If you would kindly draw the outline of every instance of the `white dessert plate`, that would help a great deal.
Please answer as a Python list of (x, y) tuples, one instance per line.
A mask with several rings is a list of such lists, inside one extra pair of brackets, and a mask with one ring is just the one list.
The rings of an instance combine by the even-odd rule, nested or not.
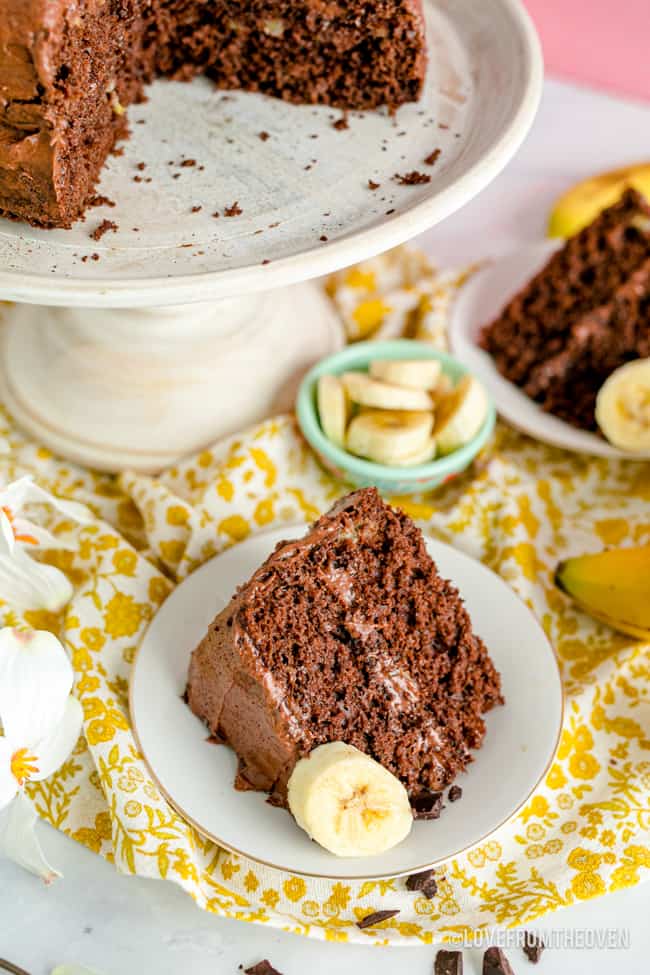
[(131, 680), (130, 699), (132, 722), (140, 748), (155, 781), (177, 811), (200, 832), (231, 851), (290, 873), (339, 879), (378, 878), (412, 873), (443, 861), (475, 845), (501, 826), (524, 804), (544, 776), (555, 753), (562, 725), (563, 695), (557, 660), (540, 624), (507, 584), (483, 565), (440, 541), (427, 540), (427, 547), (442, 574), (458, 586), (478, 634), (484, 638), (502, 678), (506, 704), (488, 713), (486, 741), (466, 773), (457, 780), (464, 792), (460, 800), (444, 809), (438, 821), (415, 823), (409, 837), (397, 847), (378, 857), (339, 859), (311, 841), (285, 810), (270, 807), (262, 793), (236, 791), (233, 787), (238, 759), (229, 747), (207, 742), (207, 730), (182, 700), (192, 650), (202, 638), (215, 614), (226, 605), (236, 586), (246, 581), (281, 539), (303, 535), (303, 526), (287, 528), (249, 539), (205, 564), (174, 591), (152, 622), (139, 651)]
[(599, 435), (573, 427), (561, 419), (545, 412), (520, 389), (499, 373), (491, 356), (477, 345), (481, 329), (498, 315), (507, 303), (544, 265), (560, 244), (556, 241), (545, 241), (523, 249), (496, 262), (475, 275), (462, 290), (454, 306), (449, 332), (452, 351), (468, 369), (478, 377), (492, 393), (499, 415), (516, 429), (544, 443), (578, 453), (615, 459), (640, 460), (650, 459), (650, 452), (632, 453), (616, 448)]
[[(218, 92), (205, 78), (188, 84), (159, 81), (148, 89), (149, 102), (128, 109), (132, 135), (121, 156), (110, 158), (98, 191), (117, 204), (93, 209), (70, 231), (45, 231), (0, 219), (0, 293), (3, 298), (42, 304), (116, 308), (176, 304), (244, 294), (290, 284), (335, 270), (400, 244), (450, 215), (490, 183), (516, 152), (532, 124), (540, 99), (543, 70), (538, 38), (521, 0), (425, 0), (430, 60), (425, 92), (420, 102), (402, 107), (393, 118), (385, 111), (348, 114), (349, 128), (339, 132), (333, 125), (343, 114), (325, 107), (295, 106), (255, 94)], [(429, 184), (402, 186), (394, 178), (417, 170), (431, 175)], [(106, 218), (119, 226), (96, 243), (89, 235)], [(243, 213), (230, 219), (223, 215), (236, 201)], [(438, 148), (442, 153), (433, 167), (424, 160)], [(196, 160), (196, 165), (180, 166), (183, 160)], [(372, 192), (369, 179), (382, 185)]]

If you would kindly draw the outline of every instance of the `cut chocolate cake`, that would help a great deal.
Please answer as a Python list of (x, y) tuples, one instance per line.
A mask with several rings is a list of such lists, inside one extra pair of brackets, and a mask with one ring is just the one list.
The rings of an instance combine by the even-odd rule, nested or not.
[(595, 408), (597, 393), (608, 377), (626, 361), (650, 356), (650, 207), (640, 194), (630, 188), (619, 202), (602, 213), (593, 223), (571, 239), (506, 307), (497, 320), (484, 329), (480, 344), (492, 355), (499, 371), (541, 405), (543, 409), (580, 428), (596, 430)]
[(393, 108), (419, 97), (427, 65), (421, 0), (153, 0), (0, 0), (0, 213), (39, 225), (67, 227), (84, 212), (106, 157), (117, 140), (126, 134), (125, 107), (143, 98), (144, 84), (160, 75), (184, 81), (205, 73), (223, 88), (264, 92), (293, 102), (330, 105), (350, 109)]
[(215, 619), (191, 660), (187, 690), (188, 706), (204, 721), (215, 739), (230, 744), (240, 759), (237, 787), (268, 791), (276, 803), (285, 804), (288, 779), (297, 761), (325, 742), (343, 741), (370, 755), (403, 782), (415, 807), (452, 781), (471, 762), (471, 751), (481, 746), (485, 733), (483, 713), (502, 701), (499, 677), (454, 587), (439, 576), (419, 530), (406, 515), (384, 504), (375, 489), (364, 489), (340, 501), (300, 540), (283, 542)]

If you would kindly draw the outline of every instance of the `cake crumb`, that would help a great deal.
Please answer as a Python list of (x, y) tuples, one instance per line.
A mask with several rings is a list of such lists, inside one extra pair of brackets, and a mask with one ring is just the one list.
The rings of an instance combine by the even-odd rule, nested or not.
[(320, 241), (323, 242), (327, 242), (329, 239), (327, 235), (324, 234), (320, 236)]
[(266, 131), (261, 131), (258, 135), (259, 139), (264, 142), (268, 141), (270, 137), (269, 133)]
[(197, 213), (201, 211), (202, 211), (203, 207), (200, 205), (196, 205), (191, 208), (191, 213)]
[(91, 239), (99, 242), (105, 234), (109, 232), (115, 232), (119, 229), (117, 224), (113, 221), (105, 219), (100, 223), (90, 235)]
[(184, 159), (179, 165), (183, 168), (188, 168), (195, 167), (197, 164), (196, 160), (192, 158)]
[(431, 176), (415, 170), (405, 174), (395, 174), (394, 180), (405, 186), (412, 186), (416, 185), (427, 184), (431, 182)]
[(252, 967), (245, 969), (240, 965), (239, 968), (244, 971), (244, 975), (281, 975), (281, 973), (273, 967), (267, 959), (264, 959)]
[(448, 793), (448, 800), (452, 803), (457, 801), (462, 798), (463, 792), (462, 788), (457, 785), (452, 785)]
[(438, 160), (441, 154), (442, 150), (437, 148), (425, 158), (424, 163), (429, 166), (433, 166)]
[(375, 191), (379, 189), (381, 185), (381, 184), (376, 182), (369, 178), (368, 183), (368, 188), (373, 191)]
[(111, 199), (106, 196), (98, 194), (91, 197), (88, 203), (88, 207), (96, 207), (107, 206), (113, 208), (116, 206), (115, 202)]
[(347, 114), (344, 114), (341, 118), (337, 119), (333, 124), (333, 128), (338, 131), (343, 131), (349, 129), (349, 124)]
[(236, 200), (231, 206), (224, 209), (224, 217), (230, 218), (242, 215), (243, 211)]
[(146, 168), (146, 163), (145, 163), (141, 161), (136, 166), (136, 168), (140, 171), (144, 171)]

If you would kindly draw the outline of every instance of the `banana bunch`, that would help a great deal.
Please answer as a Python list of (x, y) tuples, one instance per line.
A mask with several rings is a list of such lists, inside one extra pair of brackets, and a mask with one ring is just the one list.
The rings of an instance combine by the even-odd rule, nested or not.
[(297, 763), (288, 784), (288, 800), (290, 809), (297, 823), (314, 840), (330, 852), (341, 857), (359, 857), (376, 855), (394, 847), (405, 839), (413, 826), (413, 817), (406, 789), (396, 777), (381, 765), (351, 745), (336, 741), (319, 746)]
[(637, 359), (624, 365), (611, 374), (599, 392), (596, 407), (596, 420), (603, 434), (615, 446), (631, 452), (650, 451), (650, 359)]
[(646, 546), (607, 550), (601, 553), (572, 558), (559, 564), (555, 576), (556, 585), (573, 599), (578, 606), (593, 617), (619, 631), (645, 641), (650, 641), (650, 544)]
[(386, 466), (407, 467), (427, 463), (436, 457), (452, 453), (473, 439), (485, 422), (489, 407), (484, 387), (473, 377), (467, 374), (456, 386), (443, 372), (439, 360), (376, 360), (371, 362), (368, 373), (348, 372), (341, 376), (325, 375), (318, 382), (317, 402), (322, 430), (333, 443), (355, 455)]
[(572, 236), (588, 225), (606, 208), (617, 202), (627, 188), (632, 187), (650, 199), (650, 162), (600, 174), (574, 186), (558, 200), (551, 214), (549, 222), (549, 235), (553, 237), (568, 237)]

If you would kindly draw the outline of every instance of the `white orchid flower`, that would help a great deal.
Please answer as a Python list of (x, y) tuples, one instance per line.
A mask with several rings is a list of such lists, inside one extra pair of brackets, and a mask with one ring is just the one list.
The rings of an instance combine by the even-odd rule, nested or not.
[(77, 741), (81, 730), (83, 715), (81, 705), (71, 694), (73, 679), (72, 667), (62, 645), (54, 635), (46, 631), (6, 629), (0, 630), (0, 720), (4, 733), (0, 740), (0, 810), (5, 810), (0, 828), (0, 850), (24, 867), (49, 882), (57, 876), (44, 858), (35, 833), (36, 814), (24, 791), (25, 784), (48, 778), (66, 761)]
[(26, 505), (37, 504), (47, 504), (66, 516), (80, 523), (86, 523), (89, 519), (84, 507), (76, 503), (59, 499), (39, 487), (29, 477), (24, 477), (0, 490), (0, 599), (19, 612), (29, 609), (43, 609), (55, 612), (60, 611), (72, 597), (73, 590), (66, 576), (58, 568), (33, 560), (24, 549), (29, 547), (54, 546), (61, 547), (61, 542), (42, 526), (24, 516), (23, 510)]

